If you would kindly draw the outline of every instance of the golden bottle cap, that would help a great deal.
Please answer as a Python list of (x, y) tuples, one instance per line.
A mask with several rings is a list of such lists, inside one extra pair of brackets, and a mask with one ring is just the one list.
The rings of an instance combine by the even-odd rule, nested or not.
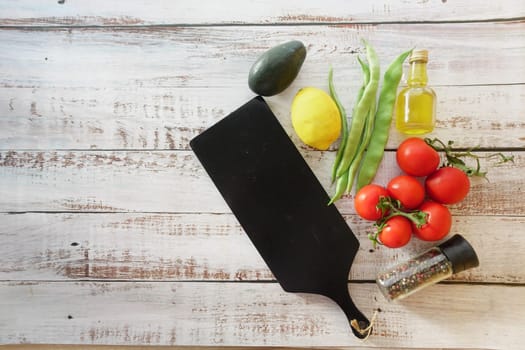
[(411, 54), (410, 58), (409, 59), (409, 63), (418, 61), (419, 62), (424, 62), (424, 63), (428, 62), (428, 50), (422, 49), (414, 49)]

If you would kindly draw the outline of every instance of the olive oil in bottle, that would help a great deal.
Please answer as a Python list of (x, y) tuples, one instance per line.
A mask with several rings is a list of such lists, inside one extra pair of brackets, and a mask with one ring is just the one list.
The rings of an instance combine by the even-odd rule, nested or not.
[(413, 51), (409, 59), (410, 67), (407, 82), (408, 86), (402, 89), (398, 95), (396, 103), (396, 128), (402, 133), (415, 135), (428, 133), (433, 130), (435, 122), (436, 97), (435, 93), (431, 88), (427, 86), (427, 74), (426, 67), (428, 60), (428, 51), (419, 49)]

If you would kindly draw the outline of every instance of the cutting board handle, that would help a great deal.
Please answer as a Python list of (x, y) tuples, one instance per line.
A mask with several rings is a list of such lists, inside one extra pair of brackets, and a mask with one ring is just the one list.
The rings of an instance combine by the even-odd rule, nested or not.
[(327, 294), (327, 296), (337, 303), (344, 312), (350, 324), (351, 329), (355, 336), (361, 339), (367, 338), (372, 332), (372, 327), (370, 327), (370, 322), (367, 317), (362, 314), (354, 303), (350, 296), (347, 285), (345, 282), (344, 287), (340, 287), (333, 291)]

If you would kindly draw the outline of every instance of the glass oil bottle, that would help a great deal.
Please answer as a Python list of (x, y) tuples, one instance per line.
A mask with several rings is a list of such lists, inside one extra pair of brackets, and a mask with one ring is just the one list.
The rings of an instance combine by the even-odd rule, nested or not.
[(387, 300), (392, 301), (402, 299), (426, 287), (436, 283), (449, 277), (453, 274), (478, 266), (479, 262), (478, 258), (473, 248), (462, 236), (457, 234), (448, 240), (435, 247), (433, 247), (420, 254), (385, 271), (378, 274), (376, 282), (380, 290)]
[(396, 103), (396, 127), (400, 132), (411, 135), (425, 134), (431, 132), (434, 128), (435, 121), (436, 99), (435, 91), (427, 86), (427, 73), (428, 51), (421, 49), (414, 49), (409, 59), (410, 67), (407, 82), (408, 86), (402, 89), (398, 95)]

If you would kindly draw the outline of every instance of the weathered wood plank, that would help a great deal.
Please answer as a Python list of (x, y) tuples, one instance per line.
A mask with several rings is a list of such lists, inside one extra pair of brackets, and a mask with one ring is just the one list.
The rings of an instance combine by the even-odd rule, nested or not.
[[(2, 350), (77, 350), (81, 349), (90, 350), (253, 350), (255, 347), (247, 346), (235, 346), (231, 347), (219, 346), (221, 347), (213, 346), (151, 346), (101, 345), (68, 345), (54, 344), (50, 345), (42, 344), (18, 344), (14, 345), (4, 345)], [(374, 349), (374, 347), (361, 346), (357, 347), (351, 346), (353, 347), (332, 347), (333, 350), (367, 350)], [(304, 347), (264, 347), (264, 349), (271, 350), (304, 350)], [(410, 350), (445, 350), (444, 348), (412, 348), (411, 346)], [(457, 348), (451, 349), (450, 348), (446, 350), (488, 350), (489, 349), (473, 348), (468, 348), (461, 349)], [(388, 350), (406, 350), (409, 348), (389, 347)]]
[[(70, 345), (54, 344), (50, 345), (44, 344), (17, 344), (13, 345), (4, 345), (1, 350), (77, 350), (81, 349), (90, 350), (253, 350), (255, 347), (247, 346), (235, 346), (231, 347), (223, 346), (218, 347), (216, 346), (154, 346), (106, 345)], [(356, 347), (332, 347), (333, 350), (367, 350), (374, 349), (374, 347), (363, 346)], [(410, 348), (388, 347), (389, 350), (446, 350), (443, 348)], [(268, 350), (304, 350), (304, 347), (263, 347)], [(483, 349), (479, 348), (475, 349), (471, 347), (462, 349), (456, 348), (452, 349), (448, 348), (447, 350), (489, 350), (485, 348)]]
[[(219, 213), (230, 212), (224, 201), (192, 152), (186, 151), (127, 152), (123, 151), (60, 151), (54, 152), (9, 151), (0, 153), (0, 211), (84, 211), (113, 212), (117, 211)], [(452, 207), (454, 213), (464, 215), (522, 215), (525, 211), (525, 203), (516, 199), (516, 195), (525, 182), (522, 172), (525, 162), (525, 152), (515, 151), (515, 162), (496, 166), (482, 162), (482, 167), (489, 170), (488, 178), (490, 182), (480, 179), (473, 179), (469, 196), (462, 202)], [(335, 152), (322, 152), (299, 149), (326, 190), (331, 194), (330, 174)], [(385, 184), (400, 171), (395, 162), (395, 152), (387, 152), (378, 172), (376, 183)], [(337, 203), (342, 213), (354, 213), (351, 198), (345, 198)]]
[[(4, 88), (0, 89), (0, 148), (11, 149), (189, 149), (189, 140), (252, 97), (247, 89), (227, 87), (214, 89), (212, 94), (208, 89), (192, 88), (177, 89), (161, 88), (102, 89), (90, 88)], [(459, 146), (468, 147), (475, 145), (488, 148), (525, 148), (525, 116), (521, 101), (525, 100), (525, 84), (521, 85), (457, 86), (436, 87), (438, 99), (437, 112), (438, 119), (437, 128), (431, 136), (437, 136), (444, 140), (455, 140)], [(291, 126), (289, 110), (297, 85), (293, 85), (286, 93), (266, 99), (296, 145), (301, 144)], [(340, 95), (347, 110), (351, 110), (358, 81), (343, 81), (336, 76), (335, 82), (341, 89)], [(392, 127), (388, 148), (396, 148), (403, 136)], [(326, 81), (318, 87), (326, 89)]]
[[(267, 281), (275, 279), (233, 215), (193, 214), (48, 214), (29, 213), (16, 215), (0, 214), (0, 240), (0, 280), (51, 280), (88, 279), (97, 280), (210, 281)], [(454, 276), (451, 280), (467, 282), (512, 283), (525, 283), (525, 254), (516, 254), (513, 258), (508, 258), (508, 247), (517, 252), (525, 251), (525, 242), (521, 240), (525, 217), (514, 217), (455, 216), (452, 233), (460, 233), (470, 241), (480, 258), (480, 267)], [(348, 214), (346, 220), (360, 241), (361, 246), (349, 276), (349, 280), (374, 280), (379, 272), (398, 261), (403, 261), (434, 244), (413, 239), (404, 249), (373, 248), (366, 234), (372, 230), (372, 224)]]
[(472, 6), (471, 2), (464, 0), (448, 1), (420, 1), (416, 2), (375, 0), (371, 1), (350, 1), (330, 0), (323, 2), (323, 6), (319, 6), (319, 2), (299, 0), (252, 2), (248, 3), (241, 0), (222, 1), (220, 7), (215, 0), (191, 1), (149, 1), (147, 8), (140, 0), (107, 2), (100, 0), (94, 0), (87, 2), (70, 1), (45, 3), (35, 0), (24, 0), (13, 2), (4, 2), (0, 8), (0, 25), (9, 26), (53, 26), (57, 25), (74, 26), (127, 26), (150, 25), (185, 24), (263, 24), (276, 23), (283, 24), (306, 23), (372, 22), (439, 21), (488, 20), (525, 16), (525, 9), (522, 3), (510, 0), (501, 1), (497, 3), (485, 1)]
[(32, 29), (0, 29), (0, 87), (50, 87), (73, 88), (87, 87), (103, 89), (110, 87), (132, 88), (147, 87), (159, 88), (196, 87), (212, 89), (219, 87), (238, 87), (241, 94), (246, 89), (247, 72), (258, 56), (270, 47), (291, 39), (301, 39), (308, 48), (307, 58), (296, 82), (296, 86), (325, 85), (330, 64), (334, 67), (339, 81), (360, 81), (361, 75), (356, 56), (364, 52), (360, 38), (366, 38), (374, 45), (384, 66), (402, 51), (411, 47), (427, 47), (430, 51), (429, 72), (433, 86), (503, 84), (524, 83), (525, 67), (521, 62), (525, 54), (524, 21), (510, 22), (450, 24), (445, 26), (437, 24), (377, 25), (279, 26), (131, 28)]
[[(334, 303), (323, 297), (313, 295), (285, 293), (276, 283), (93, 283), (5, 282), (0, 284), (0, 335), (3, 343), (44, 343), (142, 345), (176, 345), (327, 346), (364, 346), (351, 333), (345, 316)], [(525, 322), (524, 287), (513, 287), (473, 285), (438, 285), (430, 287), (400, 303), (387, 303), (374, 284), (350, 284), (349, 289), (356, 303), (365, 314), (371, 315), (375, 309), (380, 309), (374, 335), (364, 344), (371, 347), (413, 347), (464, 348), (520, 349), (522, 344), (522, 326)], [(471, 338), (465, 334), (477, 334)]]
[[(343, 2), (330, 0), (321, 7), (312, 1), (222, 3), (154, 0), (145, 7), (143, 1), (109, 2), (94, 0), (89, 2), (23, 0), (0, 3), (0, 213), (0, 326), (0, 343), (89, 343), (96, 344), (332, 346), (340, 347), (459, 348), (519, 349), (525, 316), (523, 257), (512, 253), (525, 249), (520, 233), (524, 222), (525, 205), (516, 200), (523, 187), (524, 153), (517, 151), (517, 164), (489, 170), (490, 183), (477, 180), (467, 200), (454, 208), (454, 231), (462, 233), (472, 242), (481, 258), (481, 267), (455, 277), (455, 282), (434, 286), (400, 304), (387, 304), (370, 281), (379, 269), (428, 246), (418, 241), (405, 250), (370, 249), (365, 235), (369, 224), (355, 218), (349, 197), (337, 204), (363, 245), (349, 278), (351, 292), (367, 315), (380, 308), (375, 337), (363, 344), (354, 340), (340, 311), (323, 297), (284, 294), (264, 264), (215, 189), (188, 148), (188, 140), (252, 96), (246, 85), (246, 71), (261, 51), (289, 39), (302, 39), (308, 47), (308, 58), (295, 84), (283, 94), (268, 100), (296, 144), (300, 145), (290, 127), (288, 109), (295, 90), (306, 85), (325, 87), (328, 65), (334, 65), (338, 90), (349, 110), (361, 76), (354, 56), (363, 53), (359, 38), (368, 38), (378, 50), (383, 65), (405, 47), (424, 46), (431, 50), (430, 80), (439, 94), (437, 137), (457, 140), (461, 146), (525, 149), (523, 108), (525, 67), (524, 4), (511, 0), (471, 4), (466, 1), (397, 1)], [(301, 146), (300, 150), (330, 192), (328, 177), (334, 152), (315, 152)], [(391, 151), (377, 176), (381, 184), (398, 172)], [(388, 147), (395, 148), (402, 137), (394, 132)], [(109, 282), (74, 281), (70, 279), (101, 279), (122, 280)], [(417, 24), (413, 22), (485, 22), (495, 23), (451, 23)], [(46, 211), (13, 215), (5, 212)], [(109, 151), (74, 151), (89, 148)], [(503, 283), (507, 285), (481, 285), (477, 283)], [(250, 280), (262, 283), (229, 283)]]

